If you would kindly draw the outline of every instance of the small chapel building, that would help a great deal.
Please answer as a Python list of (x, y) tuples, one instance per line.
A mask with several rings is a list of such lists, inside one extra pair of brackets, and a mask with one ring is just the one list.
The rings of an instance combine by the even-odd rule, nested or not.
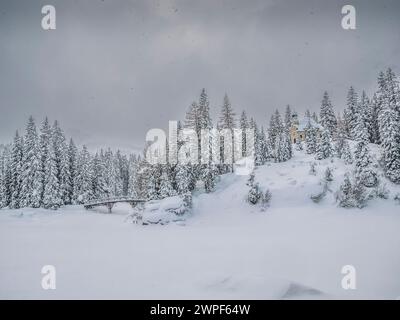
[(298, 141), (302, 142), (305, 141), (306, 137), (306, 133), (307, 129), (312, 128), (316, 129), (317, 133), (317, 137), (320, 137), (321, 135), (322, 130), (322, 126), (313, 119), (310, 117), (304, 116), (302, 120), (298, 120), (297, 114), (293, 114), (292, 119), (292, 125), (290, 130), (290, 134), (291, 140), (293, 144), (297, 143)]

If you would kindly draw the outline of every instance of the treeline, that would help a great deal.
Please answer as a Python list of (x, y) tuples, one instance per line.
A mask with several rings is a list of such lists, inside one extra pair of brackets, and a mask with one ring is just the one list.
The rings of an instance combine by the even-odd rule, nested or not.
[(0, 155), (0, 206), (14, 208), (31, 207), (36, 208), (41, 207), (55, 209), (62, 205), (81, 204), (93, 199), (124, 196), (129, 194), (135, 196), (134, 175), (136, 171), (136, 164), (140, 158), (135, 155), (125, 156), (118, 152), (114, 153), (110, 150), (101, 150), (92, 156), (84, 145), (79, 151), (73, 140), (66, 141), (64, 133), (56, 120), (51, 127), (47, 118), (43, 122), (38, 132), (34, 119), (30, 116), (23, 136), (16, 132), (13, 143), (4, 147)]
[[(221, 174), (233, 171), (235, 152), (232, 152), (232, 161), (225, 161), (226, 147), (236, 144), (225, 143), (226, 135), (217, 137), (220, 148), (219, 163), (214, 160), (211, 152), (208, 164), (200, 161), (195, 164), (163, 164), (151, 165), (142, 157), (134, 155), (124, 155), (118, 151), (114, 153), (109, 149), (90, 154), (84, 145), (79, 151), (72, 139), (68, 143), (57, 121), (51, 127), (47, 119), (43, 120), (38, 133), (34, 119), (30, 116), (23, 137), (16, 133), (13, 143), (0, 149), (0, 207), (18, 208), (23, 207), (41, 207), (55, 209), (62, 205), (79, 204), (95, 199), (125, 196), (149, 199), (158, 199), (179, 194), (186, 194), (194, 189), (198, 181), (202, 181), (206, 192), (212, 192)], [(308, 123), (306, 127), (305, 144), (298, 141), (295, 147), (315, 155), (316, 159), (323, 159), (335, 156), (341, 158), (347, 163), (355, 162), (356, 172), (353, 183), (357, 186), (371, 186), (376, 179), (368, 148), (368, 143), (381, 144), (382, 154), (380, 163), (388, 179), (395, 183), (400, 183), (400, 91), (396, 76), (392, 69), (380, 73), (378, 79), (378, 89), (370, 99), (364, 91), (359, 97), (353, 87), (349, 89), (345, 110), (336, 114), (327, 92), (323, 95), (319, 116), (307, 110), (304, 116)], [(283, 115), (277, 110), (272, 115), (267, 130), (243, 111), (238, 118), (227, 95), (224, 97), (217, 122), (213, 122), (210, 113), (210, 102), (204, 88), (198, 100), (192, 103), (183, 120), (178, 122), (178, 134), (184, 128), (194, 129), (200, 141), (202, 129), (228, 130), (231, 134), (232, 142), (236, 139), (242, 139), (241, 156), (249, 156), (249, 149), (254, 150), (255, 165), (262, 165), (269, 161), (280, 162), (289, 160), (293, 154), (290, 132), (296, 118), (296, 112), (288, 105)], [(254, 129), (254, 139), (251, 146), (247, 146), (246, 131)], [(350, 151), (348, 139), (357, 141), (356, 151), (354, 155)], [(201, 146), (208, 147), (215, 142), (211, 138), (206, 144), (198, 143), (198, 155), (201, 156)], [(234, 129), (241, 129), (241, 138), (234, 134)], [(178, 141), (177, 153), (184, 144), (184, 141)]]

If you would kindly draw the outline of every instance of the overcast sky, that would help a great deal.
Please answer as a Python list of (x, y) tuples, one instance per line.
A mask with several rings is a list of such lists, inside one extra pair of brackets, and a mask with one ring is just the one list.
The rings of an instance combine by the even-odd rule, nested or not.
[[(244, 109), (261, 124), (267, 125), (272, 111), (290, 104), (301, 114), (307, 108), (318, 110), (324, 89), (328, 91), (337, 110), (343, 108), (348, 87), (353, 84), (357, 90), (366, 89), (369, 94), (373, 92), (378, 72), (390, 66), (400, 74), (400, 1), (392, 0), (375, 1), (251, 0), (157, 0), (138, 1), (130, 0), (48, 0), (44, 1), (0, 0), (0, 143), (9, 141), (17, 128), (23, 130), (28, 116), (32, 114), (39, 123), (46, 114), (53, 120), (58, 119), (68, 136), (72, 136), (79, 144), (86, 143), (89, 147), (110, 146), (126, 149), (141, 149), (147, 131), (151, 128), (165, 128), (169, 120), (181, 119), (191, 102), (197, 98), (203, 86), (208, 90), (214, 121), (222, 103), (223, 95), (227, 92), (237, 113)], [(57, 15), (57, 30), (45, 31), (41, 28), (41, 7), (47, 4), (55, 5)], [(344, 30), (341, 26), (341, 7), (346, 4), (354, 4), (357, 14), (357, 30)]]

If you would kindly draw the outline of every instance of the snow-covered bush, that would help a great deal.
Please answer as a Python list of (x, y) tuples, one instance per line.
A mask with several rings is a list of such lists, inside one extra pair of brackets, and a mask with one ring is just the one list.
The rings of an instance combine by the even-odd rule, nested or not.
[(379, 182), (375, 188), (374, 189), (373, 196), (379, 198), (384, 199), (388, 199), (390, 193), (385, 183), (384, 183), (380, 181)]
[(192, 197), (190, 193), (186, 193), (186, 194), (179, 196), (168, 197), (161, 200), (152, 200), (147, 202), (141, 207), (137, 207), (132, 214), (128, 217), (128, 221), (132, 223), (143, 224), (166, 224), (170, 222), (175, 222), (184, 220), (184, 215), (191, 211), (192, 203)]
[(324, 173), (324, 181), (329, 182), (333, 181), (333, 177), (332, 170), (330, 167), (327, 167)]
[(346, 174), (344, 180), (339, 189), (336, 193), (336, 200), (341, 208), (342, 207), (349, 208), (353, 207), (362, 208), (366, 205), (368, 198), (368, 193), (363, 183), (359, 179), (355, 178), (353, 182), (351, 180), (348, 173)]
[(257, 204), (262, 196), (262, 192), (260, 190), (259, 185), (260, 184), (256, 183), (252, 185), (249, 191), (247, 196), (247, 200), (249, 203), (254, 205)]
[(252, 172), (251, 172), (248, 179), (246, 183), (247, 186), (253, 186), (254, 181), (255, 177), (255, 175), (254, 171)]
[(261, 210), (264, 211), (270, 206), (270, 202), (271, 202), (272, 195), (269, 189), (268, 189), (262, 194), (261, 201)]
[(316, 175), (317, 171), (316, 173), (316, 167), (315, 169), (316, 165), (316, 164), (315, 162), (311, 162), (310, 164), (310, 168), (309, 173), (311, 175)]
[(314, 195), (309, 196), (314, 203), (318, 203), (326, 196), (328, 189), (328, 183), (325, 179), (322, 183), (323, 183), (323, 187), (322, 191)]
[(400, 205), (400, 193), (398, 193), (394, 196), (394, 200)]
[(295, 148), (297, 151), (301, 151), (303, 150), (303, 146), (301, 141), (300, 140), (299, 138), (296, 142), (296, 144)]

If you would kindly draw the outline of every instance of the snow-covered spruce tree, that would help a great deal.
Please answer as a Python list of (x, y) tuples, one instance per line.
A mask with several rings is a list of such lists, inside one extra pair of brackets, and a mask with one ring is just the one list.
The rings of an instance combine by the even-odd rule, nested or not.
[(378, 119), (380, 136), (382, 148), (382, 158), (381, 160), (385, 174), (389, 180), (395, 183), (400, 183), (400, 104), (400, 90), (391, 71), (388, 71), (385, 80), (380, 79), (381, 83), (381, 92), (379, 96), (381, 110)]
[(306, 127), (305, 133), (306, 137), (305, 138), (306, 150), (307, 154), (313, 154), (316, 152), (317, 148), (317, 129), (310, 125)]
[[(46, 166), (48, 163), (48, 158), (49, 148), (52, 147), (53, 149), (52, 142), (52, 132), (47, 116), (42, 123), (40, 130), (39, 137), (40, 162), (41, 166), (42, 178), (41, 176), (42, 182), (41, 199), (43, 199), (44, 195), (45, 187), (45, 183), (46, 175), (45, 177)], [(54, 173), (57, 175), (57, 181), (58, 179), (58, 171)]]
[(70, 179), (68, 182), (68, 187), (67, 191), (68, 193), (67, 200), (66, 204), (71, 204), (76, 203), (76, 196), (74, 193), (75, 188), (74, 184), (75, 178), (76, 180), (77, 168), (77, 163), (78, 151), (76, 146), (72, 138), (71, 138), (69, 143), (68, 150), (68, 163), (70, 175)]
[(372, 187), (376, 186), (377, 182), (377, 174), (372, 164), (372, 160), (370, 154), (368, 146), (368, 141), (369, 141), (367, 129), (364, 122), (361, 118), (361, 115), (358, 115), (359, 119), (356, 121), (356, 125), (355, 129), (354, 136), (357, 142), (355, 152), (354, 154), (355, 158), (355, 185), (361, 184), (367, 187)]
[(11, 157), (8, 145), (2, 151), (0, 148), (0, 208), (6, 207), (10, 205), (12, 193), (11, 182), (12, 182), (10, 158)]
[(366, 135), (368, 139), (368, 142), (371, 142), (371, 137), (370, 132), (371, 134), (372, 120), (372, 115), (371, 104), (369, 99), (365, 91), (363, 89), (360, 99), (358, 110), (359, 114), (358, 116), (361, 120), (366, 130)]
[(137, 178), (138, 165), (137, 160), (135, 156), (131, 155), (129, 159), (129, 163), (128, 172), (129, 178), (127, 196), (130, 198), (137, 198), (138, 196), (138, 176)]
[(202, 179), (204, 183), (205, 191), (208, 193), (213, 191), (215, 187), (217, 180), (218, 176), (218, 172), (217, 169), (214, 164), (208, 164), (204, 169), (202, 173)]
[(63, 204), (60, 186), (60, 183), (57, 176), (58, 171), (57, 166), (56, 153), (54, 148), (54, 144), (50, 143), (47, 152), (45, 161), (44, 172), (44, 189), (42, 203), (43, 207), (47, 209), (51, 209), (55, 210), (59, 208)]
[(242, 138), (242, 153), (241, 151), (242, 157), (246, 157), (247, 155), (246, 149), (247, 151), (246, 144), (246, 130), (249, 129), (249, 124), (247, 118), (246, 112), (244, 111), (243, 111), (240, 118), (241, 140)]
[(335, 145), (335, 153), (338, 158), (341, 158), (342, 156), (343, 150), (343, 146), (346, 140), (346, 130), (344, 122), (339, 113), (337, 119), (337, 133)]
[(276, 145), (278, 138), (279, 140), (280, 135), (284, 130), (284, 124), (283, 124), (281, 116), (278, 110), (276, 110), (274, 114), (271, 117), (270, 124), (268, 132), (270, 143), (270, 144), (275, 151), (276, 147)]
[(323, 127), (328, 130), (331, 137), (335, 137), (336, 133), (337, 124), (337, 120), (334, 113), (333, 108), (333, 107), (329, 98), (327, 91), (325, 91), (323, 97), (322, 104), (321, 102), (320, 118), (320, 122)]
[(318, 116), (316, 112), (313, 112), (313, 115), (312, 113), (311, 118), (316, 122), (314, 123), (319, 123), (320, 122)]
[(190, 190), (190, 174), (188, 168), (188, 166), (184, 164), (178, 164), (176, 167), (176, 172), (175, 176), (176, 184), (176, 188), (179, 195), (187, 194)]
[(120, 151), (118, 150), (115, 155), (113, 161), (113, 165), (114, 185), (114, 192), (113, 192), (115, 197), (120, 197), (124, 196), (124, 161)]
[(350, 174), (346, 174), (344, 178), (344, 180), (336, 194), (336, 202), (337, 200), (339, 206), (342, 207), (347, 208), (354, 207), (355, 205), (355, 201), (353, 195), (353, 189), (349, 175)]
[(379, 102), (376, 92), (371, 100), (369, 107), (370, 109), (370, 123), (369, 132), (370, 142), (373, 143), (380, 144), (380, 143), (379, 123), (378, 119), (380, 111)]
[(93, 199), (105, 199), (109, 198), (110, 191), (107, 184), (106, 179), (106, 170), (104, 160), (104, 153), (101, 149), (100, 154), (96, 153), (93, 159), (92, 179), (93, 187)]
[(57, 177), (60, 184), (60, 191), (62, 199), (63, 204), (67, 204), (69, 201), (70, 186), (71, 174), (69, 169), (68, 148), (66, 142), (65, 136), (63, 131), (59, 125), (58, 121), (55, 121), (52, 127), (51, 132), (54, 149), (56, 162), (57, 166)]
[(286, 161), (290, 159), (292, 154), (292, 147), (288, 133), (287, 133), (285, 129), (284, 131), (280, 133), (279, 137), (277, 140), (274, 154), (275, 162), (282, 162)]
[(292, 125), (292, 111), (290, 105), (287, 105), (285, 112), (285, 113), (284, 123), (285, 129), (289, 131)]
[[(234, 146), (234, 130), (236, 127), (235, 112), (234, 112), (227, 94), (225, 94), (223, 104), (221, 110), (218, 124), (220, 129), (228, 129), (231, 133), (231, 141), (230, 143), (223, 141), (223, 146), (224, 150), (227, 154), (231, 154), (231, 161), (232, 165), (230, 165), (231, 170), (229, 171), (233, 172), (233, 163), (235, 162), (234, 153), (235, 153)], [(231, 150), (227, 150), (229, 144), (231, 146)], [(226, 163), (229, 159), (224, 159)]]
[(93, 198), (92, 181), (92, 160), (86, 146), (84, 146), (79, 154), (77, 165), (77, 171), (75, 180), (74, 185), (77, 203), (81, 204), (85, 203), (89, 201)]
[(348, 165), (353, 163), (353, 158), (348, 141), (344, 139), (342, 147), (341, 156), (340, 158)]
[(39, 208), (41, 205), (41, 194), (43, 186), (42, 181), (43, 174), (42, 169), (38, 141), (38, 137), (35, 123), (33, 117), (31, 116), (28, 121), (28, 122), (24, 139), (23, 154), (23, 161), (21, 175), (21, 188), (20, 207), (28, 207)]
[(23, 141), (21, 136), (20, 138), (18, 130), (15, 135), (14, 140), (12, 146), (10, 166), (11, 176), (11, 190), (12, 192), (11, 197), (10, 208), (16, 209), (20, 207), (21, 186), (22, 182), (22, 174), (23, 152)]
[(400, 183), (400, 122), (396, 120), (396, 114), (393, 108), (385, 104), (379, 116), (380, 133), (382, 149), (382, 160), (381, 160), (385, 174), (389, 180), (395, 183)]
[(262, 129), (257, 132), (257, 141), (255, 153), (255, 164), (257, 165), (261, 165), (265, 164), (267, 160), (271, 157), (270, 153), (271, 153), (267, 140), (264, 129), (263, 127), (260, 128)]
[(176, 193), (174, 189), (170, 180), (170, 175), (169, 175), (167, 166), (163, 166), (161, 175), (160, 179), (159, 194), (159, 198), (161, 199), (172, 196), (176, 195)]
[(349, 137), (352, 138), (355, 136), (356, 124), (358, 120), (358, 115), (359, 111), (358, 110), (359, 106), (358, 101), (358, 96), (353, 87), (351, 86), (348, 92), (347, 99), (347, 106), (345, 112), (345, 119), (346, 125), (349, 131)]
[(321, 137), (318, 142), (317, 144), (316, 157), (317, 160), (327, 159), (328, 158), (333, 157), (334, 153), (332, 142), (329, 130), (325, 129), (322, 132)]
[(250, 188), (250, 189), (247, 196), (247, 200), (250, 204), (254, 205), (258, 203), (262, 196), (262, 192), (260, 190), (259, 185), (258, 183), (254, 183)]

